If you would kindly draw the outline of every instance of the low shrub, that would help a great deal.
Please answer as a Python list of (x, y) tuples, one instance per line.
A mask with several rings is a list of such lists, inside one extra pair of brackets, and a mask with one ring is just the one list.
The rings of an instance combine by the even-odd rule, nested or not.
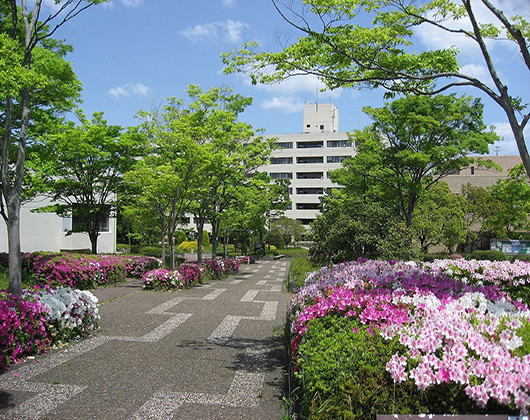
[[(291, 303), (291, 350), (300, 384), (303, 416), (313, 419), (353, 418), (358, 419), (374, 418), (374, 406), (378, 412), (463, 414), (490, 413), (526, 414), (530, 408), (530, 391), (527, 385), (530, 372), (530, 318), (527, 305), (511, 298), (507, 284), (524, 290), (530, 279), (529, 264), (456, 259), (424, 264), (359, 260), (324, 268), (310, 275)], [(384, 400), (392, 401), (392, 405), (381, 406)]]
[(22, 260), (24, 271), (32, 273), (32, 279), (30, 284), (64, 285), (81, 289), (91, 289), (124, 281), (128, 277), (141, 277), (144, 273), (161, 265), (161, 261), (155, 257), (124, 255), (90, 255), (46, 253), (29, 253), (23, 255)]
[(194, 262), (182, 264), (173, 271), (165, 269), (159, 269), (147, 272), (143, 277), (144, 283), (144, 288), (150, 290), (179, 290), (205, 281), (209, 279), (219, 279), (238, 272), (240, 262), (234, 259), (227, 260), (204, 260), (202, 264), (198, 264)]
[(317, 264), (312, 263), (307, 257), (295, 257), (291, 259), (289, 278), (290, 285), (290, 289), (295, 289), (303, 286), (308, 274), (317, 270), (321, 268), (321, 266)]
[(66, 287), (56, 289), (46, 288), (31, 290), (25, 289), (20, 297), (0, 291), (0, 368), (4, 367), (11, 363), (18, 363), (21, 357), (44, 352), (53, 344), (75, 338), (97, 328), (99, 317), (97, 298), (89, 292), (76, 290)]
[(386, 340), (374, 329), (369, 326), (361, 324), (358, 319), (335, 315), (312, 320), (300, 346), (298, 351), (299, 363), (296, 375), (299, 387), (300, 408), (302, 418), (317, 419), (376, 419), (376, 414), (387, 413), (414, 414), (421, 413), (433, 413), (456, 414), (464, 412), (468, 414), (504, 412), (498, 405), (490, 404), (487, 410), (479, 407), (467, 397), (463, 386), (455, 383), (429, 388), (420, 393), (412, 381), (396, 383), (386, 369), (386, 364), (393, 354), (404, 350), (398, 339)]
[(53, 343), (61, 341), (67, 341), (87, 334), (98, 327), (99, 317), (98, 300), (92, 293), (68, 287), (59, 287), (54, 289), (50, 287), (45, 287), (34, 290), (26, 290), (22, 297), (26, 299), (34, 299), (44, 305), (47, 311), (47, 327), (49, 335)]
[(172, 271), (167, 269), (159, 268), (148, 272), (144, 274), (142, 278), (144, 283), (144, 288), (147, 290), (179, 290), (184, 288), (184, 276), (178, 271)]
[(508, 256), (504, 252), (496, 250), (476, 250), (469, 254), (468, 259), (475, 260), (479, 260), (500, 261), (505, 261), (509, 260)]
[(513, 262), (519, 261), (530, 262), (530, 255), (524, 254), (520, 254), (522, 255), (516, 255), (511, 257), (510, 260)]
[(46, 326), (47, 318), (46, 320), (47, 310), (45, 306), (36, 300), (27, 300), (17, 296), (0, 291), (0, 369), (11, 363), (18, 363), (21, 357), (42, 352), (50, 345), (51, 341)]
[(179, 244), (177, 248), (182, 252), (188, 252), (186, 253), (192, 252), (196, 252), (198, 249), (198, 244), (197, 240), (193, 240), (195, 241), (183, 241), (183, 242)]

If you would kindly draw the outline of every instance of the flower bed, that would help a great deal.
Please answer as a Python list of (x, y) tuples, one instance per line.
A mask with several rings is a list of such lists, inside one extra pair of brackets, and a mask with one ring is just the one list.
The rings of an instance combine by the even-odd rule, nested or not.
[[(331, 418), (339, 412), (355, 411), (356, 403), (367, 410), (377, 409), (392, 413), (396, 406), (404, 413), (433, 409), (448, 413), (503, 412), (527, 412), (530, 406), (530, 312), (522, 300), (513, 300), (509, 292), (527, 284), (528, 267), (517, 264), (502, 263), (502, 267), (490, 265), (488, 261), (472, 262), (454, 259), (420, 266), (411, 263), (364, 261), (345, 263), (310, 274), (291, 304), (292, 353), (303, 396), (302, 411), (311, 418)], [(322, 380), (323, 371), (316, 367), (314, 360), (324, 363), (313, 351), (324, 338), (312, 332), (327, 318), (352, 320), (353, 340), (359, 340), (359, 351), (365, 351), (361, 345), (369, 335), (378, 336), (395, 350), (391, 356), (373, 356), (372, 366), (379, 366), (377, 373), (349, 360), (363, 356), (354, 354), (348, 356), (326, 355), (327, 360), (343, 357), (343, 363), (337, 363), (333, 369), (343, 366), (355, 366), (349, 371), (334, 372), (328, 382)], [(381, 387), (395, 387), (399, 384), (401, 392), (412, 387), (427, 391), (434, 389), (447, 400), (442, 405), (421, 401), (427, 394), (406, 391), (398, 403), (395, 399), (384, 405), (380, 404)], [(379, 392), (371, 393), (370, 377), (377, 378)], [(343, 373), (346, 378), (336, 390), (331, 384)], [(337, 336), (344, 331), (344, 325), (334, 323), (327, 328), (337, 328)], [(355, 389), (355, 379), (366, 384), (362, 392)], [(322, 351), (336, 348), (331, 337)], [(473, 408), (465, 404), (466, 395), (476, 403)], [(362, 412), (357, 418), (370, 418), (374, 412)], [(381, 372), (385, 370), (392, 377), (384, 379)], [(374, 399), (365, 405), (368, 394)], [(353, 376), (351, 390), (347, 384)], [(508, 273), (516, 280), (511, 283)]]
[(159, 269), (150, 271), (144, 274), (143, 278), (144, 284), (144, 288), (150, 290), (180, 290), (202, 282), (209, 279), (219, 279), (239, 272), (239, 262), (236, 260), (228, 260), (205, 260), (202, 264), (192, 263), (186, 263), (179, 266), (173, 271), (165, 269)]
[(85, 334), (97, 327), (99, 316), (97, 298), (87, 291), (74, 290), (68, 287), (63, 287), (56, 289), (47, 287), (36, 290), (24, 290), (23, 295), (19, 297), (0, 291), (0, 369), (11, 363), (18, 363), (21, 357), (46, 351), (50, 346), (59, 342), (69, 340)]
[(141, 277), (145, 272), (161, 265), (160, 259), (142, 256), (92, 255), (45, 253), (31, 253), (23, 255), (22, 262), (24, 269), (33, 275), (35, 284), (63, 285), (81, 289), (90, 289), (105, 285), (113, 284), (125, 281), (126, 277)]

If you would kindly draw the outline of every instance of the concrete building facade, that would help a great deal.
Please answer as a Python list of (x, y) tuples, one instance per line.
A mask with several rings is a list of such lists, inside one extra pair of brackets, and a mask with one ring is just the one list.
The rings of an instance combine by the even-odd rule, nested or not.
[[(20, 217), (21, 237), (21, 252), (48, 251), (56, 252), (65, 251), (75, 251), (90, 252), (91, 245), (88, 234), (83, 233), (74, 233), (70, 235), (66, 234), (74, 222), (71, 217), (60, 217), (54, 213), (39, 213), (34, 211), (39, 208), (51, 204), (49, 200), (42, 198), (38, 198), (22, 205)], [(116, 218), (110, 217), (102, 224), (100, 235), (98, 239), (98, 253), (116, 253)], [(0, 252), (8, 252), (7, 229), (4, 222), (4, 228), (0, 230)]]
[(276, 149), (272, 153), (269, 164), (261, 167), (259, 171), (266, 171), (273, 179), (290, 179), (289, 192), (292, 204), (290, 209), (286, 211), (285, 216), (294, 219), (299, 219), (305, 226), (315, 220), (319, 212), (320, 199), (329, 188), (339, 187), (329, 179), (329, 171), (340, 168), (345, 158), (355, 155), (355, 144), (349, 140), (348, 133), (339, 131), (339, 111), (333, 104), (305, 104), (303, 114), (303, 128), (301, 133), (269, 136), (276, 138)]

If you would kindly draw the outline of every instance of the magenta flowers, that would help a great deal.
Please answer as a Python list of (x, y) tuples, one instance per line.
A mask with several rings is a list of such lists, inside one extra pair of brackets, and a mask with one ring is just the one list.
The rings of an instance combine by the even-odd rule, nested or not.
[(525, 263), (506, 263), (472, 262), (461, 260), (444, 260), (420, 266), (413, 263), (368, 261), (345, 263), (310, 274), (291, 304), (291, 328), (294, 338), (291, 345), (295, 360), (299, 344), (312, 319), (333, 314), (356, 318), (386, 339), (398, 338), (404, 350), (396, 354), (387, 362), (387, 369), (396, 382), (411, 381), (420, 389), (450, 382), (464, 385), (468, 396), (484, 407), (490, 399), (527, 413), (530, 408), (530, 356), (522, 350), (524, 342), (522, 328), (530, 326), (530, 312), (522, 300), (513, 301), (510, 292), (515, 286), (526, 285), (530, 276), (530, 266)]

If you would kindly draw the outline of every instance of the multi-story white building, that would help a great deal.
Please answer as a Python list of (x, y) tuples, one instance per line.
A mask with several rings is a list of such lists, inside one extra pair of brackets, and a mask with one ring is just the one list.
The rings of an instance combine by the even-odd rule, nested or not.
[(326, 190), (335, 186), (329, 178), (329, 172), (340, 167), (345, 158), (355, 155), (355, 145), (350, 141), (347, 132), (339, 132), (339, 111), (333, 104), (310, 104), (304, 106), (303, 123), (303, 131), (299, 134), (288, 134), (269, 136), (276, 138), (277, 149), (273, 151), (270, 160), (270, 164), (261, 167), (259, 171), (265, 171), (274, 179), (290, 179), (289, 191), (292, 205), (285, 215), (290, 218), (299, 220), (305, 225), (311, 223), (317, 216), (319, 212), (319, 200)]

